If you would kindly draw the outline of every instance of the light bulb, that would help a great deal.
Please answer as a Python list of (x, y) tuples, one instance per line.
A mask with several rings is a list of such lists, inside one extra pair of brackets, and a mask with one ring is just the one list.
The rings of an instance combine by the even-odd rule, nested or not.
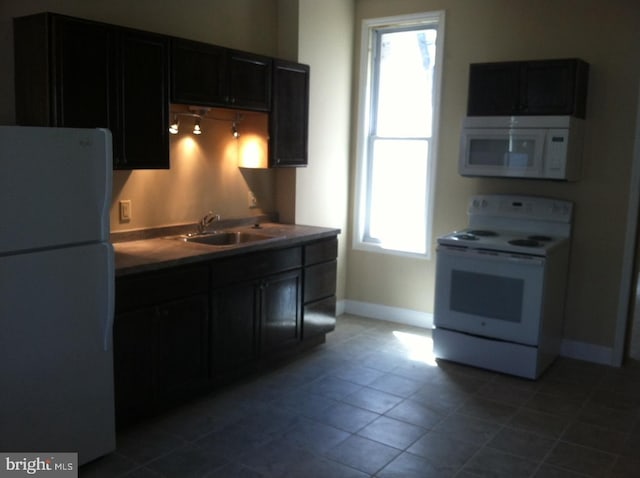
[(198, 135), (200, 135), (202, 132), (200, 125), (200, 120), (201, 119), (197, 118), (194, 125), (193, 134)]

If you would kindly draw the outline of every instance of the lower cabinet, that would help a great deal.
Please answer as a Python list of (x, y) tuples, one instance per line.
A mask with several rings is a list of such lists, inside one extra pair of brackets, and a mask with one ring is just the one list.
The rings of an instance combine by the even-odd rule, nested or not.
[(278, 354), (285, 352), (290, 348), (295, 346), (301, 341), (301, 309), (302, 275), (299, 269), (266, 278), (260, 284), (260, 296), (261, 350), (261, 355)]
[[(299, 343), (301, 338), (302, 276), (301, 268), (301, 247), (248, 254), (240, 258), (212, 262), (211, 317), (212, 368), (214, 377), (220, 380), (234, 377), (256, 368), (259, 359), (285, 354)], [(237, 271), (242, 271), (241, 278)]]
[(337, 238), (322, 239), (304, 246), (304, 283), (303, 332), (303, 340), (307, 341), (318, 337), (322, 337), (335, 328), (336, 314), (337, 249)]
[(324, 340), (324, 335), (335, 327), (335, 274), (337, 241), (334, 237), (333, 241), (319, 241), (300, 246), (242, 254), (202, 263), (121, 277), (116, 280), (116, 314), (114, 328), (114, 368), (117, 423), (123, 425), (153, 415), (177, 402), (214, 388), (274, 360), (287, 356)]
[(124, 424), (154, 414), (172, 404), (206, 388), (209, 381), (209, 298), (206, 290), (208, 270), (205, 266), (191, 269), (166, 270), (158, 273), (136, 275), (118, 280), (116, 288), (116, 314), (114, 326), (114, 367), (116, 413), (118, 424)]

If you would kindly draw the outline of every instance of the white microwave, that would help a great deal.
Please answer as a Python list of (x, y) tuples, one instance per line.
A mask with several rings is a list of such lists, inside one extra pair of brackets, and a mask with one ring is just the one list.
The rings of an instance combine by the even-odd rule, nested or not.
[(578, 118), (567, 116), (476, 116), (464, 118), (462, 130), (459, 163), (459, 173), (464, 176), (478, 176), (567, 180), (578, 180), (582, 152), (584, 121)]

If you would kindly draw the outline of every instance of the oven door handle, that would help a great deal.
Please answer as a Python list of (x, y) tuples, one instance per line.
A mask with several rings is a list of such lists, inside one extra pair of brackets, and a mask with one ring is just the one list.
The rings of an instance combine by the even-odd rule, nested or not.
[(527, 265), (544, 265), (545, 261), (544, 257), (526, 255), (480, 249), (456, 248), (443, 246), (437, 246), (437, 254), (446, 254), (451, 256), (471, 258), (477, 258), (492, 261), (509, 262)]

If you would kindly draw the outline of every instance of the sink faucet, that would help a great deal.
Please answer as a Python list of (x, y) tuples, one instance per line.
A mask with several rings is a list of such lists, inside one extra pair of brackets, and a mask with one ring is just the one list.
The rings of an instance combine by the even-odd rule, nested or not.
[(215, 214), (210, 211), (201, 218), (197, 226), (197, 230), (198, 234), (204, 234), (207, 228), (212, 222), (221, 220), (221, 216), (219, 214)]

